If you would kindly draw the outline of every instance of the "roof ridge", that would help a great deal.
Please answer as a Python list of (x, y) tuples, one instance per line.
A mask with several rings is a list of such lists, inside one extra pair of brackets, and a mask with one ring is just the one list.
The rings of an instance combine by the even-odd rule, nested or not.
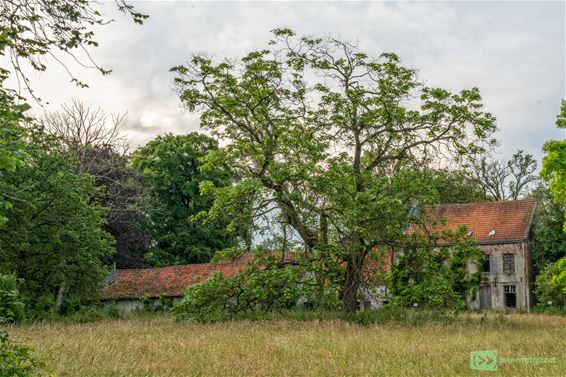
[(526, 198), (524, 199), (511, 200), (489, 201), (477, 202), (455, 203), (441, 203), (436, 206), (463, 206), (484, 205), (507, 204), (513, 203), (524, 202), (535, 202), (535, 198)]

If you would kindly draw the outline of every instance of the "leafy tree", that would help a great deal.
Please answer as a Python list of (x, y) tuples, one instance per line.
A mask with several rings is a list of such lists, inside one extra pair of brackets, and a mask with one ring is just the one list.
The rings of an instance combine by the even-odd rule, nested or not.
[(438, 193), (439, 199), (439, 203), (447, 204), (450, 203), (465, 203), (486, 201), (487, 199), (486, 195), (482, 187), (477, 182), (470, 178), (466, 171), (462, 170), (436, 169), (438, 170), (431, 169), (428, 173), (431, 181), (431, 184)]
[[(23, 113), (31, 107), (27, 104), (15, 102), (24, 99), (20, 91), (6, 88), (5, 82), (11, 75), (19, 84), (23, 84), (28, 91), (35, 99), (40, 100), (33, 93), (26, 71), (26, 62), (36, 71), (46, 71), (45, 57), (50, 56), (63, 65), (74, 81), (80, 86), (87, 86), (72, 75), (68, 67), (56, 56), (56, 52), (72, 55), (81, 67), (86, 65), (73, 53), (77, 50), (83, 52), (88, 60), (104, 75), (111, 72), (100, 67), (93, 61), (88, 52), (87, 47), (97, 46), (92, 29), (93, 25), (105, 25), (112, 20), (107, 20), (93, 7), (94, 3), (84, 0), (41, 0), (32, 2), (25, 0), (0, 2), (0, 57), (6, 57), (0, 67), (0, 179), (4, 170), (13, 170), (23, 162), (23, 140), (25, 133), (21, 123), (30, 120)], [(138, 12), (129, 4), (123, 0), (115, 0), (118, 10), (129, 14), (136, 23), (142, 23), (148, 16)], [(0, 192), (0, 227), (6, 221), (5, 212), (13, 205), (8, 199), (10, 192)], [(7, 66), (11, 64), (11, 69)]]
[(146, 210), (149, 219), (148, 232), (156, 240), (157, 248), (147, 256), (147, 261), (156, 266), (176, 264), (207, 262), (211, 259), (215, 251), (234, 245), (235, 238), (223, 231), (226, 221), (221, 218), (204, 224), (194, 219), (200, 213), (209, 209), (212, 204), (212, 197), (200, 194), (200, 185), (207, 181), (222, 187), (229, 183), (227, 171), (221, 167), (211, 170), (201, 171), (201, 158), (218, 149), (217, 142), (212, 138), (196, 133), (181, 136), (167, 135), (155, 139), (139, 149), (132, 156), (132, 165), (146, 176), (145, 183), (149, 197)]
[(473, 180), (483, 188), (485, 195), (495, 201), (516, 200), (526, 197), (538, 179), (535, 173), (537, 168), (537, 163), (533, 156), (519, 149), (508, 162), (496, 161), (484, 157), (471, 164), (470, 169), (470, 173)]
[(542, 271), (547, 264), (552, 263), (566, 256), (566, 234), (563, 230), (563, 219), (564, 207), (555, 202), (547, 185), (542, 184), (532, 193), (537, 203), (536, 211), (534, 215), (531, 231), (531, 240), (529, 249), (532, 257), (532, 261), (536, 271)]
[[(280, 259), (276, 253), (266, 252), (258, 252), (253, 260), (249, 261), (246, 270), (232, 277), (224, 277), (220, 272), (216, 272), (207, 280), (199, 284), (188, 287), (182, 299), (173, 308), (173, 312), (178, 318), (206, 322), (230, 319), (243, 312), (252, 311), (271, 311), (295, 307), (300, 302), (326, 309), (336, 309), (339, 304), (338, 296), (339, 288), (335, 279), (328, 279), (339, 266), (331, 259), (322, 260), (316, 265), (298, 255), (289, 263), (285, 263), (286, 258)], [(323, 278), (325, 283), (320, 283)]]
[[(549, 182), (552, 193), (556, 202), (562, 206), (566, 206), (566, 140), (554, 140), (544, 143), (543, 150), (546, 154), (543, 161), (543, 167), (541, 171), (542, 178)], [(566, 100), (562, 101), (561, 111), (557, 118), (556, 125), (560, 128), (566, 129)], [(564, 230), (566, 233), (566, 220), (564, 223)]]
[(104, 222), (104, 210), (92, 200), (96, 187), (92, 177), (85, 174), (75, 174), (77, 161), (59, 153), (57, 143), (39, 132), (33, 131), (27, 146), (28, 160), (15, 173), (7, 174), (0, 184), (3, 190), (15, 193), (11, 212), (4, 229), (0, 234), (0, 271), (12, 273), (23, 280), (22, 292), (30, 309), (59, 309), (65, 297), (69, 299), (86, 299), (94, 297), (106, 272), (104, 266), (114, 251), (111, 245), (111, 238), (101, 229)]
[(13, 322), (18, 322), (24, 318), (24, 305), (18, 289), (18, 279), (13, 275), (6, 275), (0, 274), (0, 323)]
[[(97, 3), (85, 0), (39, 0), (31, 2), (26, 0), (3, 1), (0, 5), (0, 48), (3, 54), (8, 55), (8, 60), (12, 65), (12, 73), (5, 67), (0, 67), (0, 76), (5, 77), (11, 74), (26, 87), (30, 94), (36, 98), (33, 93), (28, 77), (25, 73), (27, 67), (22, 63), (26, 63), (33, 69), (40, 72), (46, 70), (45, 57), (51, 57), (64, 66), (74, 83), (85, 88), (87, 84), (78, 80), (57, 54), (70, 55), (82, 66), (92, 66), (105, 75), (112, 72), (97, 65), (88, 52), (89, 48), (99, 46), (94, 37), (93, 27), (107, 24), (112, 21), (105, 18), (97, 9)], [(114, 0), (119, 10), (130, 15), (134, 22), (141, 24), (148, 16), (138, 12), (124, 0)], [(11, 95), (17, 95), (13, 90)]]
[(141, 199), (143, 192), (140, 173), (128, 165), (127, 143), (120, 131), (120, 125), (125, 115), (106, 114), (102, 109), (86, 105), (75, 99), (69, 104), (64, 104), (59, 111), (46, 114), (41, 122), (46, 132), (59, 140), (60, 152), (70, 156), (78, 161), (76, 172), (80, 174), (86, 173), (92, 175), (97, 186), (103, 189), (97, 193), (97, 200), (107, 209), (105, 229), (116, 241), (116, 252), (114, 259), (118, 268), (139, 268), (144, 266), (144, 254), (150, 250), (152, 240), (144, 230), (145, 219)]
[(549, 263), (536, 278), (535, 287), (535, 293), (537, 298), (541, 305), (566, 306), (566, 257), (565, 257), (553, 263)]
[(218, 62), (202, 55), (195, 55), (187, 66), (172, 67), (181, 100), (190, 110), (199, 112), (202, 126), (220, 138), (227, 146), (207, 156), (207, 164), (228, 163), (240, 180), (234, 185), (212, 191), (217, 199), (209, 214), (212, 218), (224, 213), (234, 214), (233, 223), (247, 224), (249, 212), (238, 213), (231, 208), (248, 199), (253, 209), (275, 207), (303, 241), (306, 253), (330, 247), (345, 267), (341, 298), (344, 310), (351, 312), (356, 309), (363, 268), (368, 256), (376, 246), (400, 242), (413, 200), (432, 205), (434, 196), (426, 178), (397, 173), (404, 167), (421, 166), (441, 157), (456, 159), (482, 151), (495, 128), (493, 117), (482, 110), (481, 97), (477, 88), (454, 93), (438, 88), (429, 88), (417, 80), (415, 70), (402, 66), (397, 55), (389, 53), (372, 58), (352, 44), (329, 38), (296, 37), (290, 29), (274, 30), (274, 38), (265, 49), (252, 52), (238, 60), (228, 59)]
[[(30, 107), (26, 105), (16, 105), (1, 87), (0, 90), (0, 181), (7, 174), (13, 173), (24, 161), (25, 157), (25, 145), (23, 140), (26, 133), (24, 128), (19, 123), (27, 118), (22, 114)], [(0, 229), (7, 220), (6, 213), (12, 206), (10, 199), (11, 193), (0, 189)]]

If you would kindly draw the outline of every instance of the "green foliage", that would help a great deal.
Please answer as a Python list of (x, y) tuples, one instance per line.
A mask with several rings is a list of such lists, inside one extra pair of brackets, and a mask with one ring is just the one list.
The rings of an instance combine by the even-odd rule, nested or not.
[[(23, 114), (30, 108), (28, 104), (16, 105), (6, 90), (0, 86), (0, 181), (6, 174), (15, 172), (18, 167), (22, 165), (25, 159), (25, 145), (23, 140), (26, 134), (25, 130), (21, 125), (22, 122), (30, 119)], [(0, 229), (6, 221), (6, 213), (12, 208), (12, 204), (10, 200), (11, 192), (4, 190), (0, 187)], [(3, 84), (4, 79), (0, 74), (0, 85)], [(0, 44), (0, 52), (2, 51)]]
[(559, 204), (553, 200), (552, 194), (547, 186), (543, 184), (538, 187), (533, 194), (537, 204), (536, 210), (531, 229), (531, 240), (529, 247), (535, 271), (542, 271), (547, 264), (552, 263), (566, 256), (566, 232), (563, 231), (564, 211), (564, 206)]
[[(40, 0), (33, 2), (21, 0), (17, 0), (2, 3), (2, 11), (0, 15), (0, 49), (1, 55), (7, 55), (9, 60), (13, 67), (13, 75), (33, 96), (34, 94), (22, 63), (26, 62), (36, 71), (46, 71), (45, 56), (53, 56), (57, 62), (64, 65), (73, 82), (82, 87), (88, 86), (72, 75), (70, 69), (57, 58), (57, 52), (72, 56), (82, 66), (91, 65), (105, 75), (111, 72), (100, 67), (93, 61), (88, 52), (89, 48), (99, 46), (94, 37), (93, 25), (105, 25), (112, 21), (105, 18), (97, 8), (95, 3), (83, 0)], [(148, 16), (138, 12), (124, 0), (115, 0), (118, 9), (122, 12), (130, 15), (134, 22), (141, 24)], [(86, 51), (90, 65), (83, 62), (73, 53), (78, 50)], [(0, 68), (0, 76), (6, 77), (11, 73), (6, 68)], [(16, 91), (12, 91), (12, 95), (19, 96)]]
[(304, 244), (305, 253), (330, 247), (335, 257), (346, 265), (341, 296), (344, 309), (351, 312), (355, 310), (365, 262), (375, 247), (398, 243), (403, 240), (412, 202), (416, 200), (423, 204), (433, 204), (438, 201), (438, 193), (424, 174), (411, 172), (445, 160), (460, 161), (466, 156), (479, 154), (495, 142), (490, 138), (495, 128), (493, 115), (483, 110), (482, 98), (477, 87), (454, 92), (438, 88), (426, 87), (417, 77), (415, 70), (402, 65), (398, 56), (392, 53), (370, 56), (353, 44), (333, 38), (297, 37), (290, 29), (273, 30), (273, 39), (265, 49), (251, 52), (237, 60), (214, 60), (204, 55), (195, 55), (186, 66), (172, 67), (181, 100), (189, 110), (199, 113), (201, 126), (224, 142), (222, 151), (206, 156), (205, 166), (228, 164), (239, 179), (237, 184), (218, 189), (208, 186), (206, 190), (213, 193), (216, 202), (206, 215), (213, 217), (223, 212), (233, 216), (230, 226), (244, 226), (252, 220), (270, 221), (266, 213), (277, 212), (294, 231)]
[(9, 339), (8, 333), (0, 330), (0, 376), (13, 377), (27, 377), (43, 375), (41, 372), (44, 364), (32, 357), (30, 348), (24, 345), (16, 344)]
[(94, 298), (106, 271), (104, 264), (113, 253), (110, 238), (101, 228), (104, 223), (104, 209), (92, 200), (96, 189), (92, 176), (75, 173), (76, 161), (57, 152), (56, 143), (41, 133), (33, 131), (30, 136), (26, 149), (28, 156), (26, 164), (19, 167), (17, 172), (7, 173), (0, 183), (0, 190), (13, 193), (13, 206), (4, 229), (0, 234), (0, 270), (12, 273), (23, 280), (21, 291), (29, 309), (53, 310), (56, 298), (85, 299)]
[[(475, 247), (472, 239), (465, 237), (466, 230), (463, 226), (456, 232), (444, 231), (432, 235), (433, 243), (426, 239), (421, 234), (413, 234), (413, 241), (403, 248), (393, 269), (392, 286), (393, 304), (401, 306), (415, 306), (434, 309), (465, 309), (467, 295), (472, 294), (474, 289), (478, 287), (481, 281), (481, 272), (478, 272), (483, 255), (480, 250)], [(474, 268), (475, 272), (470, 270), (470, 265)]]
[(467, 172), (460, 170), (437, 169), (439, 170), (431, 170), (429, 174), (430, 174), (431, 185), (437, 190), (439, 197), (439, 203), (469, 203), (486, 201), (487, 199), (486, 195), (482, 187), (475, 181), (470, 178)]
[[(337, 309), (339, 302), (338, 298), (339, 288), (336, 284), (335, 279), (329, 278), (329, 261), (321, 259), (317, 263), (295, 260), (290, 263), (285, 262), (273, 255), (258, 256), (253, 262), (249, 262), (246, 270), (232, 277), (225, 277), (220, 272), (216, 272), (207, 280), (199, 284), (188, 287), (181, 301), (174, 305), (172, 311), (177, 318), (186, 319), (202, 322), (210, 322), (235, 318), (251, 311), (265, 313), (270, 311), (294, 308), (301, 302), (308, 303), (311, 307)], [(326, 276), (320, 276), (323, 269), (327, 272)], [(314, 270), (313, 266), (318, 266), (318, 273)]]
[(535, 287), (535, 293), (541, 307), (552, 306), (566, 307), (566, 257), (565, 257), (555, 262), (548, 264), (536, 278)]
[[(553, 140), (545, 143), (542, 150), (546, 153), (546, 155), (543, 160), (543, 167), (541, 171), (541, 177), (549, 183), (555, 202), (563, 206), (566, 206), (566, 140)], [(561, 111), (557, 118), (556, 125), (560, 128), (566, 128), (566, 100), (562, 100)], [(566, 220), (564, 223), (564, 230), (566, 233)]]
[(145, 183), (149, 196), (146, 210), (149, 217), (148, 231), (157, 243), (157, 248), (145, 257), (153, 266), (207, 262), (211, 259), (215, 251), (231, 246), (235, 243), (235, 238), (224, 231), (227, 221), (223, 215), (204, 223), (194, 218), (199, 214), (212, 206), (212, 198), (205, 193), (201, 195), (201, 185), (210, 184), (220, 187), (228, 185), (229, 175), (224, 167), (219, 166), (214, 169), (201, 170), (201, 158), (218, 148), (216, 141), (202, 134), (192, 133), (180, 136), (168, 135), (158, 137), (136, 151), (132, 157), (132, 165), (146, 176)]
[(24, 305), (18, 289), (18, 279), (13, 275), (6, 275), (0, 274), (0, 323), (11, 322), (20, 322), (24, 317)]

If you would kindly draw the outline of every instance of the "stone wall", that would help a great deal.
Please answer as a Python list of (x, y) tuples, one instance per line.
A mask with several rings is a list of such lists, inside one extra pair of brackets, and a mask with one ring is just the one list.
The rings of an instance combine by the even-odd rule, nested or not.
[[(526, 242), (517, 243), (486, 245), (477, 245), (483, 253), (490, 256), (490, 271), (483, 273), (482, 288), (468, 299), (468, 304), (471, 309), (480, 309), (480, 295), (490, 293), (491, 309), (501, 310), (508, 308), (505, 299), (505, 286), (515, 286), (516, 308), (521, 309), (528, 309), (532, 306), (531, 287), (531, 273), (530, 256), (528, 250), (528, 246)], [(503, 266), (504, 262), (504, 254), (510, 254), (514, 256), (514, 273), (505, 273)], [(483, 309), (487, 309), (484, 305)]]

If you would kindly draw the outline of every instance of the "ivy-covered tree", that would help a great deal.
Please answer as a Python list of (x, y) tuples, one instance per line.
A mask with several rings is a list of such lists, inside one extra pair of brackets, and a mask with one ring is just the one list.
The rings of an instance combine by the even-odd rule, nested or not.
[(220, 187), (229, 185), (229, 176), (226, 169), (221, 166), (211, 170), (201, 171), (201, 159), (209, 153), (218, 150), (217, 142), (208, 136), (196, 133), (191, 134), (176, 136), (168, 134), (162, 137), (158, 137), (136, 151), (131, 158), (132, 166), (145, 175), (144, 183), (147, 193), (146, 213), (149, 219), (147, 228), (148, 232), (156, 242), (156, 248), (146, 255), (146, 260), (154, 266), (162, 266), (176, 264), (207, 262), (211, 259), (215, 252), (234, 245), (236, 240), (233, 236), (223, 230), (227, 223), (224, 217), (203, 223), (193, 218), (212, 206), (212, 198), (208, 195), (201, 195), (200, 187), (203, 182), (211, 182)]
[[(566, 140), (553, 140), (545, 143), (543, 147), (543, 150), (546, 154), (543, 161), (543, 167), (541, 171), (541, 175), (549, 184), (555, 201), (562, 206), (566, 206)], [(566, 100), (562, 100), (561, 110), (556, 121), (557, 128), (566, 129)], [(566, 220), (564, 223), (564, 230), (566, 233)]]
[(471, 238), (465, 236), (467, 232), (464, 226), (454, 232), (449, 231), (431, 232), (416, 232), (411, 235), (410, 242), (406, 243), (400, 253), (396, 255), (396, 262), (393, 268), (391, 290), (394, 305), (415, 306), (437, 309), (465, 309), (468, 295), (473, 295), (477, 292), (482, 276), (480, 268), (483, 254), (475, 245)]
[(104, 223), (104, 210), (93, 199), (96, 187), (92, 176), (75, 172), (77, 161), (58, 153), (57, 141), (48, 138), (40, 132), (33, 131), (27, 144), (27, 161), (15, 172), (6, 174), (0, 183), (0, 190), (12, 192), (13, 207), (0, 236), (0, 272), (11, 273), (23, 280), (21, 291), (28, 307), (32, 309), (58, 311), (65, 299), (77, 301), (94, 298), (106, 273), (105, 267), (114, 251), (111, 237), (101, 229)]
[(407, 166), (420, 166), (438, 158), (456, 159), (482, 151), (495, 128), (493, 117), (484, 111), (479, 90), (475, 88), (455, 93), (443, 89), (427, 87), (417, 80), (416, 71), (401, 64), (397, 55), (389, 53), (371, 57), (354, 45), (332, 38), (297, 37), (292, 30), (280, 29), (266, 48), (252, 52), (241, 58), (215, 61), (203, 55), (195, 55), (187, 65), (172, 68), (181, 100), (190, 110), (200, 114), (201, 126), (221, 139), (225, 147), (207, 156), (207, 165), (228, 164), (241, 179), (234, 185), (221, 188), (205, 187), (217, 198), (209, 213), (210, 219), (225, 213), (233, 215), (232, 224), (246, 224), (250, 213), (234, 211), (234, 206), (251, 197), (252, 211), (276, 208), (301, 239), (308, 255), (330, 248), (345, 267), (341, 296), (343, 309), (349, 312), (356, 310), (363, 267), (374, 247), (400, 242), (412, 203), (431, 204), (438, 195), (432, 195), (426, 178), (397, 173)]

